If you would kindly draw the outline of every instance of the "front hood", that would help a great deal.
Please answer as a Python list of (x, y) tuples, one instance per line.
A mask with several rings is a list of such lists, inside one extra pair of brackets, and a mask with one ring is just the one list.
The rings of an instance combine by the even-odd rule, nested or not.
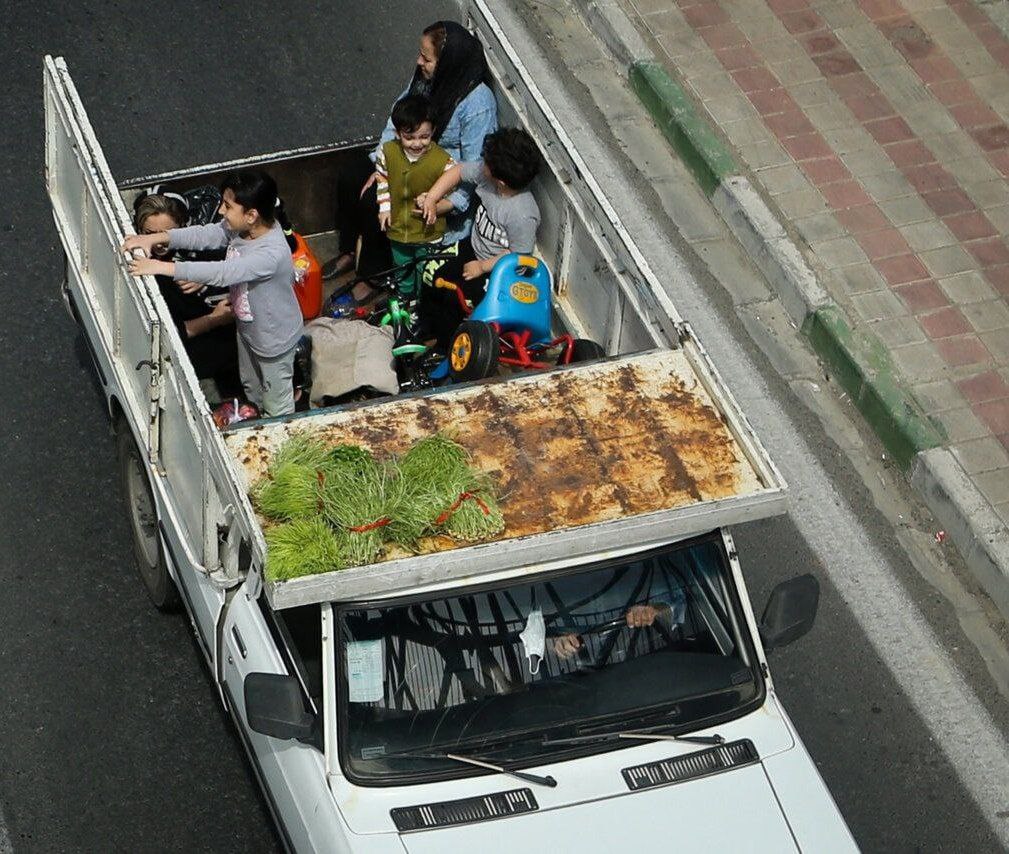
[[(686, 846), (695, 851), (798, 851), (797, 847), (760, 763), (680, 785), (666, 786), (572, 806), (550, 809), (471, 825), (405, 834), (400, 839), (410, 854), (443, 854), (450, 851), (497, 852), (567, 852), (611, 854), (620, 851), (672, 851)], [(539, 799), (542, 788), (531, 786), (534, 795)]]

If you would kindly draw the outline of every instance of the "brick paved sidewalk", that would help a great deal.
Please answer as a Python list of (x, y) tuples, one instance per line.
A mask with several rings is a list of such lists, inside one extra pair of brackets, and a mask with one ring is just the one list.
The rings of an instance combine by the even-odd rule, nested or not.
[(805, 245), (822, 284), (855, 323), (881, 339), (926, 412), (942, 425), (961, 464), (1004, 519), (1009, 522), (1009, 249), (1004, 236), (1009, 229), (1009, 40), (971, 0), (646, 0), (621, 0), (632, 20), (659, 43), (659, 57), (704, 107)]

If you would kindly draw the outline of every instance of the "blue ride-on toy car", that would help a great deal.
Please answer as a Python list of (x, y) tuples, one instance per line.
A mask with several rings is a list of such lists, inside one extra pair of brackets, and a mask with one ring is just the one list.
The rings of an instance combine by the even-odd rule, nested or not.
[[(511, 253), (498, 260), (489, 277), (485, 297), (470, 311), (459, 288), (455, 289), (467, 318), (457, 329), (450, 344), (447, 359), (432, 373), (432, 380), (448, 375), (455, 381), (477, 380), (493, 375), (501, 364), (522, 369), (542, 369), (605, 357), (605, 352), (599, 344), (587, 339), (574, 339), (568, 333), (555, 338), (551, 332), (552, 308), (552, 278), (546, 263), (533, 256)], [(558, 354), (548, 362), (545, 357), (555, 348), (559, 348)], [(450, 282), (438, 281), (439, 286), (455, 287)]]

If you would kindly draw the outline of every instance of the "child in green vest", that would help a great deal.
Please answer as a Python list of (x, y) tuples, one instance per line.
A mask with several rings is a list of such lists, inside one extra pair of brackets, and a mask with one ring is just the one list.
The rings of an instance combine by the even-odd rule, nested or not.
[[(445, 215), (453, 206), (445, 199), (439, 204), (437, 218), (430, 224), (426, 222), (417, 205), (417, 197), (425, 194), (442, 174), (455, 163), (445, 150), (433, 142), (433, 127), (428, 99), (417, 95), (409, 95), (396, 102), (391, 117), (396, 137), (380, 147), (376, 161), (379, 226), (388, 235), (394, 264), (399, 265), (426, 254), (440, 243), (445, 231)], [(409, 297), (417, 292), (421, 263), (400, 281), (400, 293)]]

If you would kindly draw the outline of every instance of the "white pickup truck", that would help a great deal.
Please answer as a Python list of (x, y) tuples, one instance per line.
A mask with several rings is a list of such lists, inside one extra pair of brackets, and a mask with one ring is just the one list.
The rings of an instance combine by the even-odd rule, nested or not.
[[(46, 182), (66, 260), (65, 298), (88, 343), (118, 437), (119, 466), (142, 579), (157, 606), (183, 601), (225, 706), (233, 717), (286, 846), (291, 850), (372, 852), (693, 850), (826, 852), (855, 850), (853, 839), (774, 691), (764, 651), (796, 639), (812, 625), (819, 590), (810, 575), (777, 587), (759, 623), (752, 610), (728, 526), (785, 511), (785, 485), (687, 324), (681, 320), (485, 3), (474, 0), (468, 21), (486, 47), (503, 124), (523, 124), (537, 138), (547, 164), (534, 188), (543, 216), (537, 254), (553, 269), (556, 329), (605, 343), (608, 358), (558, 369), (441, 388), (218, 430), (153, 279), (131, 280), (118, 247), (132, 228), (127, 211), (139, 187), (156, 181), (184, 188), (218, 180), (228, 163), (116, 183), (62, 59), (45, 58)], [(280, 582), (266, 581), (264, 527), (247, 494), (285, 438), (301, 433), (391, 453), (452, 424), (477, 465), (501, 480), (506, 528), (497, 540), (464, 546), (439, 542), (366, 565)], [(319, 241), (333, 230), (329, 207), (342, 161), (371, 139), (245, 159), (272, 171), (302, 232)], [(650, 608), (650, 619), (634, 621), (629, 612)]]

